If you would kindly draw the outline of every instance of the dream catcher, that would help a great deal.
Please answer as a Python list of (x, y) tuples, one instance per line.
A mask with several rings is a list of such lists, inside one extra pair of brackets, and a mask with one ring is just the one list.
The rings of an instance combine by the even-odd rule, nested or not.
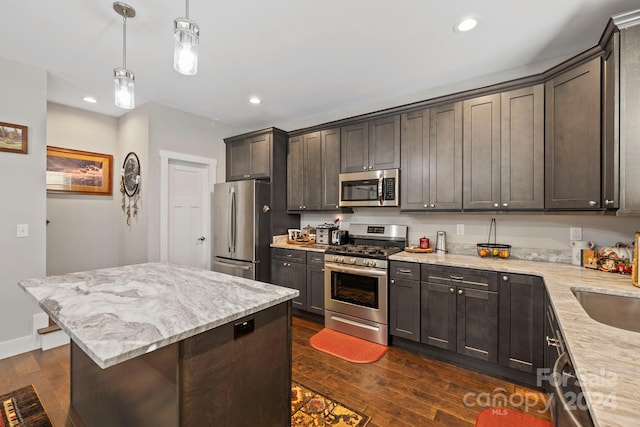
[(141, 179), (140, 172), (140, 163), (138, 157), (134, 152), (129, 152), (125, 158), (121, 172), (121, 183), (120, 190), (122, 194), (122, 203), (121, 207), (127, 218), (127, 225), (130, 225), (131, 216), (137, 217), (138, 207), (138, 203), (140, 196), (140, 183)]

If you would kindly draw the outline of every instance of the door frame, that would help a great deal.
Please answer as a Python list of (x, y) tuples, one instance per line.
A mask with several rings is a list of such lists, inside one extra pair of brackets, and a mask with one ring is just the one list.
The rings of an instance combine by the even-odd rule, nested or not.
[[(164, 150), (159, 150), (160, 162), (160, 228), (159, 232), (160, 238), (160, 262), (168, 262), (168, 241), (169, 237), (168, 228), (169, 206), (169, 163), (172, 161), (180, 161), (192, 163), (204, 167), (206, 178), (206, 182), (208, 183), (207, 194), (211, 195), (216, 181), (216, 176), (218, 160), (216, 159), (175, 152)], [(205, 251), (209, 254), (206, 258), (206, 268), (211, 270), (211, 247), (212, 243), (211, 226), (211, 197), (205, 197), (203, 213), (209, 220), (205, 220), (205, 233), (208, 237), (205, 243)]]

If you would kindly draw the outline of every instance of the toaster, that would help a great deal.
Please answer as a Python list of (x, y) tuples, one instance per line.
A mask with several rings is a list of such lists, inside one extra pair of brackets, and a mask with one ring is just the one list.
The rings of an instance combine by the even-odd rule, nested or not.
[(331, 235), (330, 244), (333, 245), (343, 245), (348, 243), (348, 231), (346, 230), (341, 230), (337, 229), (331, 231)]

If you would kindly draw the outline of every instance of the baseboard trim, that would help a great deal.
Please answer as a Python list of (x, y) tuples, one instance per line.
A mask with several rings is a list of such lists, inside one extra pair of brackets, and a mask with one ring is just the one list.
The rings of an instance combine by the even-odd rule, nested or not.
[(43, 343), (42, 337), (38, 334), (37, 329), (48, 327), (48, 315), (45, 313), (38, 313), (33, 315), (32, 326), (32, 334), (6, 341), (0, 343), (0, 359), (6, 358), (38, 349), (45, 350), (69, 343), (69, 337), (62, 331), (55, 332), (47, 335), (51, 335), (47, 341)]

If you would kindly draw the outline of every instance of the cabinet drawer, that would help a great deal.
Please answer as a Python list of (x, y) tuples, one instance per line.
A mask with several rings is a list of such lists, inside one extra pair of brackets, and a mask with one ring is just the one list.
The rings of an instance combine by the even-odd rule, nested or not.
[(307, 264), (320, 265), (324, 265), (324, 253), (310, 251), (306, 251), (306, 260)]
[(421, 264), (421, 280), (426, 282), (473, 288), (497, 292), (498, 288), (498, 272), (455, 267)]
[(390, 278), (400, 278), (410, 280), (420, 280), (420, 263), (405, 262), (395, 261), (390, 261)]
[(276, 259), (294, 262), (302, 263), (306, 263), (306, 251), (302, 250), (281, 248), (272, 248), (272, 259)]

